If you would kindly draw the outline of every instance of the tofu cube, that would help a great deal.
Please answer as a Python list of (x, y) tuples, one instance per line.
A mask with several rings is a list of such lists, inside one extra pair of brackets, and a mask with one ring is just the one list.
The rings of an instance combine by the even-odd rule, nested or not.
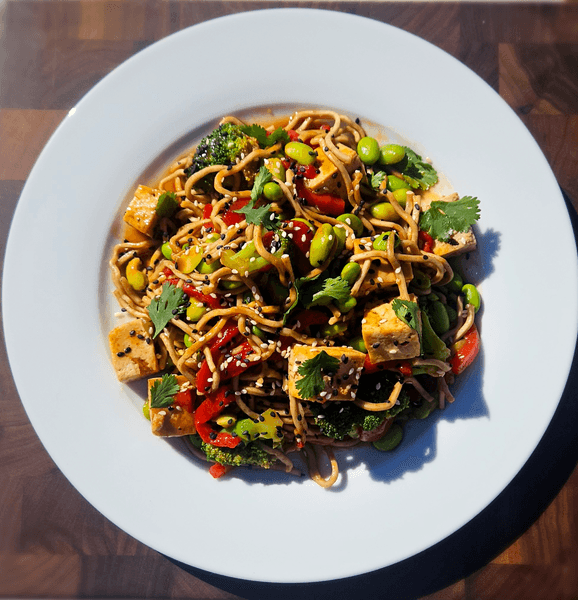
[[(318, 158), (316, 166), (320, 173), (314, 178), (305, 181), (307, 187), (313, 191), (328, 193), (340, 196), (345, 190), (343, 183), (343, 179), (337, 168), (331, 161), (320, 146), (316, 150)], [(336, 146), (340, 152), (346, 155), (349, 159), (345, 164), (349, 173), (359, 166), (359, 161), (355, 152), (345, 145), (338, 143)]]
[(117, 326), (109, 334), (109, 343), (113, 366), (120, 382), (130, 382), (157, 373), (159, 369), (154, 344), (145, 342), (150, 338), (148, 331), (149, 324), (144, 322), (140, 319), (136, 319)]
[[(439, 256), (446, 258), (474, 250), (477, 244), (475, 236), (471, 228), (465, 232), (457, 232), (452, 235), (448, 242), (438, 240), (434, 240), (433, 253)], [(438, 202), (454, 202), (460, 199), (458, 193), (453, 194), (440, 198)], [(421, 208), (422, 206), (422, 213), (426, 211), (434, 200), (430, 198), (422, 199)]]
[[(151, 429), (153, 434), (160, 437), (177, 437), (194, 434), (196, 431), (194, 420), (194, 413), (189, 412), (175, 403), (167, 407), (159, 408), (153, 408), (150, 406), (151, 400), (151, 389), (155, 382), (159, 381), (163, 378), (152, 378), (148, 380), (148, 393), (149, 411), (151, 423)], [(177, 381), (180, 387), (179, 391), (192, 388), (191, 384), (187, 378), (181, 375), (176, 375)]]
[[(362, 334), (371, 362), (376, 363), (391, 360), (406, 360), (420, 355), (420, 342), (418, 332), (399, 319), (395, 313), (391, 302), (375, 306), (366, 312), (362, 324)], [(410, 297), (413, 302), (416, 298)]]
[(125, 222), (149, 237), (153, 237), (153, 232), (159, 217), (156, 212), (156, 207), (161, 194), (159, 190), (156, 190), (143, 185), (139, 185), (132, 200), (126, 210), (123, 218)]
[[(382, 262), (378, 259), (374, 259), (367, 275), (361, 285), (360, 290), (361, 295), (377, 290), (387, 289), (396, 287), (396, 275), (392, 266), (386, 262)], [(373, 243), (370, 237), (354, 239), (354, 254), (361, 254), (373, 250)], [(407, 283), (413, 279), (413, 270), (410, 262), (401, 262), (400, 267)]]
[(294, 345), (290, 351), (288, 370), (288, 391), (293, 397), (301, 398), (296, 384), (302, 377), (298, 372), (298, 368), (307, 360), (311, 359), (318, 355), (321, 351), (325, 351), (328, 355), (339, 359), (339, 367), (334, 375), (324, 375), (325, 386), (318, 396), (306, 400), (324, 402), (331, 400), (335, 401), (354, 400), (356, 396), (357, 385), (365, 360), (365, 354), (348, 347), (314, 347), (302, 345)]

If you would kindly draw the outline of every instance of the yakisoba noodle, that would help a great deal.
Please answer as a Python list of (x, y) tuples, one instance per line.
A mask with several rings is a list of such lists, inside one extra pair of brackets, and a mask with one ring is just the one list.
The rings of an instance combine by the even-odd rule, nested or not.
[(190, 153), (178, 159), (154, 187), (139, 185), (125, 213), (125, 240), (115, 246), (110, 264), (122, 321), (110, 334), (112, 360), (120, 381), (149, 378), (149, 396), (143, 410), (156, 436), (182, 436), (196, 455), (212, 463), (211, 474), (217, 478), (235, 466), (252, 465), (300, 474), (296, 458), (301, 457), (314, 481), (325, 488), (335, 484), (340, 473), (334, 450), (368, 443), (383, 451), (392, 451), (401, 439), (406, 421), (425, 417), (454, 399), (448, 387), (478, 354), (479, 340), (474, 318), (480, 302), (476, 287), (463, 282), (453, 258), (476, 249), (471, 225), (478, 216), (478, 199), (453, 194), (439, 199), (430, 189), (437, 181), (436, 169), (409, 148), (370, 138), (358, 121), (329, 110), (305, 110), (277, 120), (265, 128), (228, 116)]

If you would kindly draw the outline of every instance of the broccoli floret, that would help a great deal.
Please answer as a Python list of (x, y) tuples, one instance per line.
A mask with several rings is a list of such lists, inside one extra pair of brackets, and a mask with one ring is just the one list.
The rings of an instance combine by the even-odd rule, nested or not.
[[(396, 375), (383, 371), (369, 375), (364, 375), (360, 378), (357, 396), (368, 402), (381, 403), (387, 401), (396, 382)], [(385, 418), (391, 418), (397, 415), (410, 406), (410, 396), (403, 388), (397, 402), (393, 407), (383, 412)], [(383, 414), (381, 413), (371, 413), (374, 414)]]
[[(241, 130), (239, 126), (232, 123), (223, 123), (202, 140), (197, 147), (194, 155), (192, 164), (185, 172), (188, 177), (200, 170), (209, 166), (218, 165), (232, 165), (243, 152), (250, 149), (250, 143), (248, 138)], [(214, 177), (211, 177), (211, 182)]]
[(199, 447), (205, 454), (208, 460), (216, 462), (223, 465), (237, 466), (248, 465), (254, 465), (269, 469), (276, 458), (267, 452), (254, 443), (242, 444), (235, 448), (224, 448), (213, 446), (202, 441)]

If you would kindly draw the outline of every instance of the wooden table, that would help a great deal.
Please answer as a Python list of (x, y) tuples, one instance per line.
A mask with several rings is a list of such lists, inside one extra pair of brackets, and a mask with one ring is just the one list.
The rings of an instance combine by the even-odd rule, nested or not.
[[(578, 4), (514, 4), (338, 2), (116, 1), (17, 1), (0, 2), (0, 248), (3, 254), (11, 217), (27, 176), (45, 142), (72, 106), (113, 68), (150, 43), (180, 29), (222, 15), (274, 6), (296, 6), (326, 8), (368, 16), (417, 34), (457, 57), (487, 81), (519, 115), (537, 140), (574, 207), (578, 210)], [(71, 486), (45, 452), (25, 414), (10, 373), (4, 345), (0, 349), (0, 598), (113, 598), (126, 597), (220, 599), (247, 597), (282, 597), (273, 588), (265, 590), (193, 570), (184, 569), (123, 533), (96, 511)], [(541, 500), (511, 530), (504, 521), (495, 528), (505, 532), (481, 564), (465, 561), (463, 571), (448, 569), (448, 578), (435, 577), (426, 592), (428, 599), (574, 599), (578, 597), (578, 476), (574, 471), (576, 439), (566, 429), (565, 462), (555, 478), (536, 480)], [(362, 579), (332, 597), (381, 597), (381, 588), (374, 581)], [(521, 490), (505, 500), (524, 507)], [(555, 499), (520, 538), (513, 538), (532, 522), (555, 495)], [(507, 161), (508, 140), (496, 140)], [(41, 345), (38, 340), (30, 340), (32, 352)], [(512, 506), (497, 514), (516, 514)], [(408, 572), (408, 579), (419, 579), (420, 574)], [(401, 588), (395, 597), (405, 597)]]

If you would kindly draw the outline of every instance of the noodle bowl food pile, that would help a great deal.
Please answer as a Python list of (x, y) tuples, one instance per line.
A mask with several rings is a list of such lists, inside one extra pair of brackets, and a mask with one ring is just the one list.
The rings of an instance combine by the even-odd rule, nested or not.
[(124, 214), (124, 240), (115, 246), (110, 264), (122, 321), (109, 334), (112, 362), (120, 382), (148, 378), (148, 398), (142, 410), (156, 436), (182, 436), (193, 453), (211, 463), (210, 474), (218, 478), (237, 466), (250, 465), (300, 474), (293, 462), (300, 455), (312, 479), (325, 488), (334, 484), (340, 475), (334, 449), (369, 443), (382, 452), (392, 451), (402, 441), (404, 425), (411, 419), (423, 419), (453, 400), (450, 385), (478, 355), (480, 341), (474, 320), (481, 303), (477, 288), (463, 280), (456, 257), (476, 250), (472, 226), (479, 217), (479, 200), (454, 193), (440, 198), (432, 189), (439, 179), (434, 167), (410, 148), (370, 138), (358, 121), (329, 110), (306, 110), (280, 119), (265, 127), (227, 116), (193, 151), (177, 160), (154, 188), (139, 184)]

